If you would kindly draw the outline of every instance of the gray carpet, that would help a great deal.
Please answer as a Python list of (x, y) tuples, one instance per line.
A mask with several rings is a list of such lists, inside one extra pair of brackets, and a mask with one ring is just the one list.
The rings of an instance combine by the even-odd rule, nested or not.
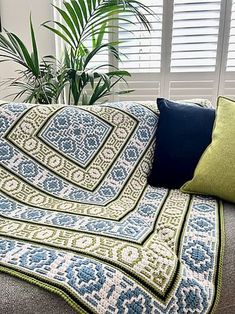
[[(75, 312), (58, 296), (48, 292), (36, 286), (27, 283), (19, 279), (0, 273), (0, 314), (75, 314)], [(221, 297), (216, 314), (235, 314), (235, 206), (233, 205), (226, 204), (225, 209), (226, 243), (223, 271), (223, 281)]]

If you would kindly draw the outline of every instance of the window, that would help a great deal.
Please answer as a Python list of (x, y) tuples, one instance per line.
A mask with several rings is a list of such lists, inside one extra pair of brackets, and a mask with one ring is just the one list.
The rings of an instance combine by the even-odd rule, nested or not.
[(197, 1), (175, 0), (174, 3), (173, 28), (172, 41), (171, 72), (206, 72), (215, 71), (216, 63), (217, 49), (219, 29), (221, 1)]
[(225, 20), (225, 25), (223, 34), (224, 36), (223, 52), (222, 52), (220, 76), (219, 90), (218, 94), (225, 95), (231, 98), (235, 98), (235, 0), (226, 0), (227, 7), (226, 5)]
[(227, 63), (227, 71), (235, 71), (235, 0), (233, 2), (231, 18), (230, 30), (229, 45)]
[[(231, 97), (235, 97), (235, 0), (202, 0), (198, 1), (188, 0), (139, 0), (150, 7), (157, 16), (148, 15), (153, 29), (150, 35), (146, 30), (140, 29), (131, 23), (121, 21), (122, 30), (114, 37), (122, 42), (119, 47), (120, 52), (125, 55), (120, 63), (115, 65), (130, 72), (132, 76), (128, 79), (129, 89), (135, 89), (134, 93), (121, 95), (117, 99), (122, 100), (144, 101), (154, 100), (159, 96), (174, 99), (209, 98), (214, 104), (219, 93)], [(101, 56), (102, 60), (94, 60), (96, 64), (109, 56)], [(126, 18), (133, 22), (133, 17), (127, 14)], [(118, 88), (122, 89), (127, 87), (120, 83)], [(123, 29), (131, 30), (134, 36), (129, 32)]]
[[(175, 99), (184, 99), (206, 97), (215, 103), (218, 94), (222, 93), (231, 97), (235, 95), (235, 79), (231, 77), (233, 71), (235, 71), (235, 0), (233, 0), (233, 9), (231, 5), (232, 0), (202, 0), (198, 1), (186, 0), (176, 0), (174, 1), (166, 0), (159, 4), (160, 8), (155, 6), (157, 1), (149, 0), (151, 6), (155, 13), (159, 15), (159, 20), (152, 23), (154, 29), (151, 40), (149, 39), (147, 51), (145, 50), (146, 55), (141, 59), (140, 51), (145, 48), (145, 42), (140, 39), (137, 46), (130, 41), (126, 48), (127, 55), (133, 50), (134, 55), (131, 60), (129, 59), (124, 62), (124, 66), (133, 74), (129, 81), (131, 88), (135, 89), (135, 93), (126, 95), (118, 99), (149, 100), (153, 100), (159, 96)], [(224, 37), (228, 36), (228, 31), (230, 32), (229, 47)], [(232, 9), (231, 27), (229, 28), (225, 23), (230, 23), (231, 9)], [(225, 65), (224, 58), (226, 59), (227, 65), (227, 72)], [(232, 72), (230, 76), (226, 75), (228, 71)], [(146, 58), (149, 62), (141, 61)], [(161, 44), (159, 47), (159, 40), (161, 40)]]
[[(161, 51), (162, 29), (163, 1), (149, 0), (145, 0), (143, 3), (153, 10), (156, 16), (152, 16), (147, 14), (146, 16), (151, 23), (153, 29), (150, 34), (148, 31), (139, 28), (135, 25), (126, 23), (121, 23), (122, 27), (132, 32), (132, 33), (124, 30), (120, 30), (119, 35), (119, 39), (122, 43), (119, 48), (120, 52), (124, 54), (123, 61), (120, 66), (126, 69), (131, 72), (137, 73), (142, 72), (160, 72), (161, 68)], [(130, 21), (135, 22), (132, 16), (128, 15), (125, 15), (125, 19), (129, 19)]]

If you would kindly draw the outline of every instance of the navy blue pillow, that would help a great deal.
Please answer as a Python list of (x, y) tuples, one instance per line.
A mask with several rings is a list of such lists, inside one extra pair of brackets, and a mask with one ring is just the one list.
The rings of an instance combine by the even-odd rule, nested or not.
[(170, 101), (162, 98), (158, 98), (157, 102), (160, 114), (157, 131), (156, 132), (156, 145), (152, 170), (148, 178), (148, 183), (153, 186), (158, 187), (175, 188), (179, 188), (187, 181), (193, 178), (194, 171), (201, 156), (204, 151), (211, 142), (213, 126), (215, 118), (215, 109), (204, 108), (197, 105), (181, 104)]

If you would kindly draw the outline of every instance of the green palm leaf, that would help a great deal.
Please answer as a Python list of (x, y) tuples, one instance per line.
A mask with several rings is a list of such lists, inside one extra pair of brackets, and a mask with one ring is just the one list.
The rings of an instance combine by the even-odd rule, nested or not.
[(39, 59), (37, 46), (35, 36), (34, 30), (32, 22), (32, 18), (30, 14), (30, 24), (31, 38), (33, 50), (32, 56), (32, 60), (34, 64), (35, 69), (35, 73), (38, 77), (40, 73), (39, 63)]
[[(139, 2), (134, 0), (71, 0), (70, 2), (66, 1), (63, 2), (64, 6), (64, 10), (56, 6), (54, 6), (57, 11), (66, 24), (67, 29), (65, 32), (64, 26), (57, 24), (58, 28), (51, 27), (47, 27), (48, 21), (44, 25), (68, 43), (74, 50), (74, 42), (71, 46), (71, 38), (76, 39), (76, 49), (78, 49), (80, 44), (85, 42), (95, 31), (99, 31), (101, 34), (100, 28), (102, 25), (102, 32), (104, 32), (112, 27), (112, 22), (123, 20), (129, 23), (133, 23), (123, 17), (118, 16), (123, 13), (132, 13), (144, 26), (148, 31), (152, 28), (144, 13), (149, 13), (154, 14), (151, 10)], [(143, 13), (138, 9), (142, 9)], [(118, 23), (115, 27), (119, 27)]]

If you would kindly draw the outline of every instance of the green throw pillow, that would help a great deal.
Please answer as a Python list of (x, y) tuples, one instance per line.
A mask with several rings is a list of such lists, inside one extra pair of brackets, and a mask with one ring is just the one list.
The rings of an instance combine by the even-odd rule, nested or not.
[(216, 196), (228, 201), (235, 203), (235, 101), (223, 97), (219, 97), (218, 100), (216, 116), (212, 137), (212, 142), (205, 151), (200, 159), (198, 164), (195, 170), (193, 179), (185, 183), (181, 188), (183, 192)]

